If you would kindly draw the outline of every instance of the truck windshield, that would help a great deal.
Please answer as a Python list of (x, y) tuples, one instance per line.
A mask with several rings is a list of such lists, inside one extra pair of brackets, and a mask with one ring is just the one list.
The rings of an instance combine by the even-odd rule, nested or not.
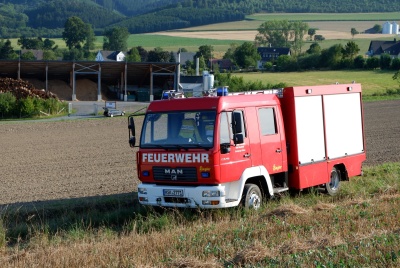
[(142, 148), (153, 148), (176, 149), (202, 148), (207, 149), (213, 148), (214, 136), (214, 128), (216, 115), (216, 111), (186, 111), (182, 112), (178, 112), (148, 113), (145, 118), (142, 130), (140, 146)]

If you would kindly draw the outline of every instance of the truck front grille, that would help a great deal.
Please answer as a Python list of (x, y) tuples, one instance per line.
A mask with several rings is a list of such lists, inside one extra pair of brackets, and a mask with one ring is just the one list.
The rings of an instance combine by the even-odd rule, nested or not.
[(165, 167), (153, 167), (153, 170), (154, 180), (159, 181), (165, 181), (192, 182), (196, 182), (197, 180), (197, 171), (195, 167), (179, 167), (175, 168)]

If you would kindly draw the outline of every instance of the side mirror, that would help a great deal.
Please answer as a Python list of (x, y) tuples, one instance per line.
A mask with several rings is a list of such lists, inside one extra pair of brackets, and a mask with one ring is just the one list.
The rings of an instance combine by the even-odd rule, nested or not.
[(129, 143), (130, 147), (134, 147), (136, 142), (135, 131), (135, 125), (134, 121), (133, 116), (129, 116), (128, 118), (128, 122), (129, 138)]
[(230, 144), (228, 143), (223, 143), (220, 145), (221, 153), (222, 154), (226, 154), (230, 152)]
[(129, 143), (130, 147), (135, 147), (136, 139), (135, 135), (134, 137), (133, 135), (131, 138), (130, 136)]
[(239, 144), (244, 143), (244, 136), (243, 121), (242, 112), (238, 111), (233, 111), (232, 116), (232, 128), (234, 144)]
[(238, 134), (243, 132), (242, 125), (243, 127), (242, 117), (242, 113), (240, 112), (234, 111), (232, 114), (232, 122), (233, 134)]
[(244, 143), (244, 137), (243, 133), (238, 133), (233, 135), (234, 143), (236, 144), (240, 144)]

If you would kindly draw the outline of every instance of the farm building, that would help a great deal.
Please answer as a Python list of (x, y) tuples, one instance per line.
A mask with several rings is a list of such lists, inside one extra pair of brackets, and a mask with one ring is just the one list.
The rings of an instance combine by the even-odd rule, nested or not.
[(118, 62), (126, 60), (125, 59), (125, 54), (121, 51), (111, 51), (99, 50), (96, 56), (95, 60), (98, 61), (118, 61)]
[[(180, 63), (183, 68), (185, 68), (187, 67), (186, 64), (188, 61), (193, 62), (196, 53), (192, 52), (180, 52)], [(177, 52), (172, 52), (173, 57), (174, 57), (176, 62), (178, 62), (178, 59), (179, 57)]]
[(290, 49), (281, 47), (282, 48), (270, 47), (258, 47), (257, 50), (261, 57), (261, 59), (257, 64), (259, 69), (262, 69), (264, 64), (267, 62), (272, 62), (276, 61), (279, 56), (284, 55), (291, 55)]
[(398, 58), (400, 55), (400, 41), (397, 41), (396, 38), (392, 41), (385, 41), (375, 40), (370, 42), (370, 45), (367, 54), (369, 56), (379, 56), (384, 53), (388, 54), (393, 58)]
[(103, 84), (109, 88), (116, 88), (122, 100), (127, 101), (128, 86), (135, 87), (141, 90), (146, 89), (145, 96), (142, 101), (153, 100), (158, 90), (162, 88), (166, 83), (172, 79), (174, 88), (177, 89), (178, 81), (178, 63), (135, 63), (111, 61), (81, 61), (77, 62), (71, 61), (51, 61), (9, 60), (0, 60), (0, 77), (26, 80), (35, 79), (44, 82), (43, 90), (49, 91), (48, 85), (50, 80), (61, 81), (70, 85), (72, 94), (71, 98), (72, 102), (76, 100), (76, 83), (78, 79), (88, 79), (97, 82), (97, 92), (94, 93), (97, 97), (97, 101), (101, 101), (101, 88)]
[(228, 71), (233, 69), (234, 67), (234, 65), (230, 59), (211, 59), (209, 62), (209, 66), (211, 69), (217, 65), (218, 65), (219, 70), (226, 70)]
[(43, 50), (29, 49), (22, 49), (21, 48), (20, 55), (24, 55), (26, 53), (31, 52), (37, 61), (38, 60), (43, 60)]

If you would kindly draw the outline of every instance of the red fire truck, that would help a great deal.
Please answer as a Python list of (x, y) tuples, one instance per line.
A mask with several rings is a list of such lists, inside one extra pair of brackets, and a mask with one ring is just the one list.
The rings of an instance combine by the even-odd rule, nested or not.
[[(138, 177), (141, 182), (138, 186), (138, 199), (141, 204), (155, 206), (201, 208), (224, 208), (237, 206), (241, 204), (248, 208), (258, 209), (264, 198), (271, 198), (280, 193), (291, 189), (300, 190), (312, 187), (319, 187), (332, 196), (339, 192), (341, 182), (362, 174), (362, 163), (366, 159), (361, 92), (361, 84), (336, 84), (331, 85), (288, 87), (283, 89), (235, 93), (227, 93), (227, 88), (219, 88), (203, 97), (183, 97), (181, 92), (163, 92), (163, 99), (151, 102), (147, 109), (144, 119), (137, 156), (137, 167)], [(129, 142), (132, 147), (136, 146), (135, 128), (133, 116), (128, 116)]]

